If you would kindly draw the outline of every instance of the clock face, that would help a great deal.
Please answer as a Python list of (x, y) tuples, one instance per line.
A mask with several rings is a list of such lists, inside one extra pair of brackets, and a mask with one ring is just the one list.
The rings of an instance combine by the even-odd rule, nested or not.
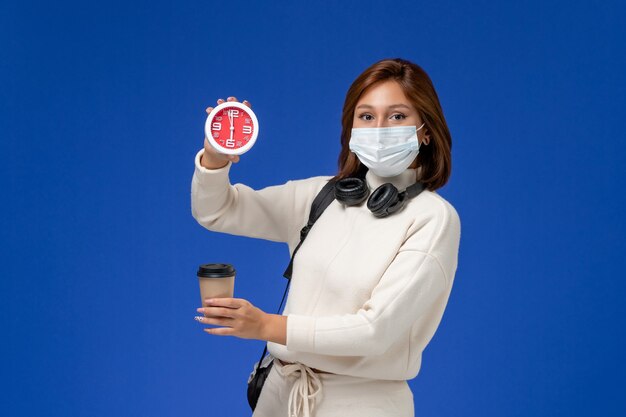
[(222, 153), (240, 155), (250, 149), (254, 143), (258, 134), (258, 122), (256, 116), (249, 107), (237, 102), (226, 102), (216, 106), (208, 116), (205, 127), (205, 133), (212, 146)]

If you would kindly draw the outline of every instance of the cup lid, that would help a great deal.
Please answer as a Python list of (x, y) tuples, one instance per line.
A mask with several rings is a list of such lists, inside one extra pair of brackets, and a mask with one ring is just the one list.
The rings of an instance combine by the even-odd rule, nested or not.
[(197, 274), (198, 277), (207, 278), (220, 278), (231, 277), (235, 275), (235, 270), (232, 265), (228, 264), (215, 263), (211, 264), (204, 264), (200, 265)]

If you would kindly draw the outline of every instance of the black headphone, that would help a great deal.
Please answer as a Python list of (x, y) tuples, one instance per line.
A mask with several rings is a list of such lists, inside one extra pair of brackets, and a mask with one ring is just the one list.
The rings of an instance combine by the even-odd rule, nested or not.
[(369, 195), (369, 189), (365, 180), (357, 177), (350, 177), (339, 180), (335, 185), (335, 198), (342, 203), (348, 206), (358, 205), (368, 198), (367, 205), (368, 209), (378, 218), (386, 217), (402, 209), (408, 200), (415, 197), (421, 193), (425, 188), (423, 183), (418, 182), (410, 186), (405, 190), (401, 192), (391, 183), (386, 183), (380, 186)]

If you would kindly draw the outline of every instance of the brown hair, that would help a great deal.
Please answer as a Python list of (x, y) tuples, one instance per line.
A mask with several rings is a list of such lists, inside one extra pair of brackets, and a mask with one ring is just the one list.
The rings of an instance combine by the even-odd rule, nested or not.
[(451, 138), (437, 94), (429, 77), (421, 67), (407, 60), (397, 59), (385, 59), (375, 63), (358, 76), (347, 91), (342, 114), (341, 149), (338, 160), (339, 172), (334, 179), (358, 176), (363, 177), (368, 169), (349, 148), (349, 144), (355, 109), (358, 101), (365, 90), (377, 83), (389, 80), (395, 80), (402, 88), (407, 98), (416, 109), (425, 125), (425, 131), (430, 135), (430, 141), (427, 146), (422, 143), (417, 158), (417, 165), (422, 167), (420, 181), (424, 183), (427, 189), (433, 191), (443, 186), (448, 180), (451, 170)]

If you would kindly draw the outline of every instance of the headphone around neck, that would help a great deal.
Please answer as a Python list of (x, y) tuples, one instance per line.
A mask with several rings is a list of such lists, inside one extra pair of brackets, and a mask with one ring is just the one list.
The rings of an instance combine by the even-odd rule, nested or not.
[(365, 180), (357, 177), (350, 177), (339, 180), (335, 185), (335, 198), (342, 203), (348, 206), (358, 205), (368, 198), (367, 205), (368, 209), (378, 218), (386, 217), (401, 210), (407, 201), (419, 195), (425, 188), (423, 183), (418, 182), (410, 186), (405, 190), (401, 192), (391, 183), (386, 183), (376, 188), (369, 196), (369, 188)]

